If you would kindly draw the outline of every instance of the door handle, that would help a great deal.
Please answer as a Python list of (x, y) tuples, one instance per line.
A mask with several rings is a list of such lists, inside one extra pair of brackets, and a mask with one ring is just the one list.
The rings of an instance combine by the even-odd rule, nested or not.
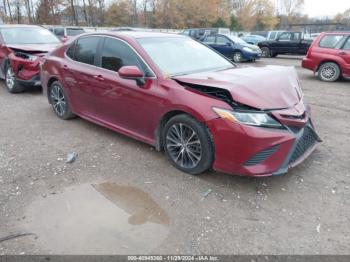
[(342, 55), (347, 55), (347, 53), (345, 52), (340, 52), (337, 54)]
[(93, 77), (93, 78), (100, 81), (104, 81), (104, 78), (100, 75), (96, 75), (94, 76)]

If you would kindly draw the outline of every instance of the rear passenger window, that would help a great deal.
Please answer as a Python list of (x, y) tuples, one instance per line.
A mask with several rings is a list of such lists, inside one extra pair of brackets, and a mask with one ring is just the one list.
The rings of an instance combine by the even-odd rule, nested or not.
[(350, 50), (350, 37), (349, 37), (346, 42), (344, 46), (343, 45), (343, 49), (348, 50)]
[(137, 55), (128, 45), (121, 41), (116, 39), (110, 38), (105, 38), (105, 42), (102, 51), (101, 64), (103, 68), (118, 72), (121, 67), (126, 66), (137, 66), (141, 70), (145, 72), (146, 69), (145, 66)]
[(209, 36), (205, 37), (204, 41), (203, 42), (203, 43), (208, 44), (215, 44), (215, 36)]
[(99, 37), (94, 36), (92, 37), (84, 37), (77, 40), (75, 50), (75, 60), (84, 63), (92, 65), (94, 65), (94, 62), (95, 56), (99, 41)]
[(321, 40), (319, 44), (319, 47), (326, 48), (333, 48), (331, 49), (339, 48), (345, 36), (343, 35), (325, 35)]

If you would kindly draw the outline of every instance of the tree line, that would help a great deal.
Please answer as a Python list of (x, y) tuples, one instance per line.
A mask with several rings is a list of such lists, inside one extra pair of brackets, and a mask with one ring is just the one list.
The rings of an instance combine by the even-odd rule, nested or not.
[[(1, 17), (4, 23), (49, 24), (47, 25), (60, 24), (82, 26), (112, 26), (116, 27), (125, 26), (156, 28), (166, 28), (179, 29), (197, 27), (228, 27), (232, 30), (239, 31), (266, 30), (277, 28), (285, 28), (292, 24), (304, 22), (315, 22), (316, 20), (302, 14), (304, 0), (188, 0), (113, 0), (107, 4), (105, 0), (2, 0)], [(350, 24), (350, 8), (344, 12), (340, 13), (331, 20), (327, 18), (322, 20)]]

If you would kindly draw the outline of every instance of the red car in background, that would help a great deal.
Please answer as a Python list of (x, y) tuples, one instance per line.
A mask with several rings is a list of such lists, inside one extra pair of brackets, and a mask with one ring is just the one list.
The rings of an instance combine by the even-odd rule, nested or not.
[(312, 70), (313, 72), (318, 74), (319, 79), (323, 81), (332, 82), (338, 80), (342, 76), (346, 78), (350, 77), (350, 32), (335, 32), (333, 33), (323, 33), (318, 36), (314, 41), (310, 47), (306, 56), (302, 61), (302, 67), (308, 69)]
[(183, 171), (192, 174), (199, 174), (211, 168), (228, 173), (252, 176), (282, 175), (301, 162), (312, 153), (316, 145), (320, 140), (314, 129), (309, 107), (305, 105), (295, 68), (273, 66), (240, 68), (217, 52), (186, 36), (144, 32), (108, 32), (83, 35), (55, 50), (47, 56), (42, 66), (41, 75), (43, 91), (57, 116), (62, 119), (69, 119), (76, 115), (98, 124), (155, 146), (157, 150), (164, 150), (167, 157), (174, 166)]
[(40, 85), (40, 70), (39, 66), (42, 61), (44, 56), (55, 48), (61, 43), (59, 39), (48, 30), (39, 26), (17, 25), (0, 25), (0, 77), (5, 80), (5, 85), (8, 91), (12, 93), (18, 93), (24, 91), (27, 86), (35, 86)]

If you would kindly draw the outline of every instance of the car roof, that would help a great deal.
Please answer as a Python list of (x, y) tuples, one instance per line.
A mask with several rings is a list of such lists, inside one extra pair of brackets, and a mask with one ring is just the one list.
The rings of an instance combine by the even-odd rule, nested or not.
[(0, 28), (43, 28), (45, 27), (34, 25), (18, 24), (2, 24), (4, 25), (0, 25)]
[(324, 32), (320, 33), (324, 35), (325, 34), (350, 34), (350, 31), (335, 31), (331, 32)]
[(85, 34), (86, 35), (102, 35), (117, 36), (115, 37), (122, 36), (136, 39), (141, 38), (157, 38), (174, 37), (178, 37), (187, 38), (187, 36), (185, 36), (178, 34), (162, 33), (156, 32), (152, 32), (132, 31), (108, 31), (106, 32), (97, 32)]

